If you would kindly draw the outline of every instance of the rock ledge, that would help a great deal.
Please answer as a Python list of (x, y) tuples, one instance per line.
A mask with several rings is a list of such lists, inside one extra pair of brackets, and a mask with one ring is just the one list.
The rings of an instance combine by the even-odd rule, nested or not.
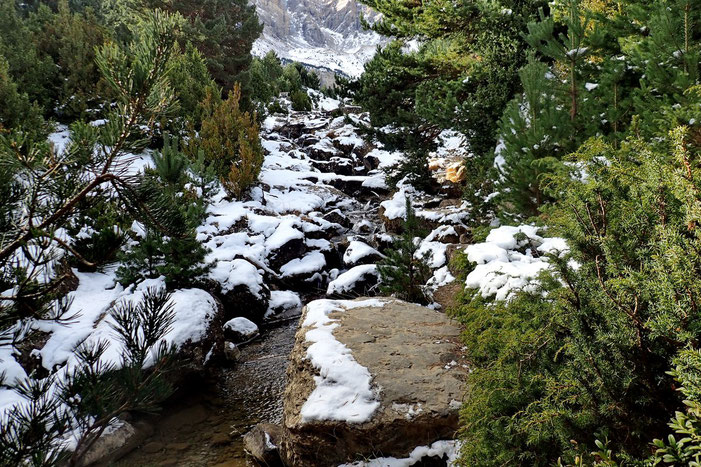
[(288, 383), (284, 398), (284, 422), (285, 436), (281, 446), (287, 465), (335, 465), (360, 459), (383, 456), (407, 457), (416, 446), (431, 444), (436, 440), (453, 439), (458, 428), (460, 402), (464, 393), (467, 368), (461, 350), (459, 327), (443, 314), (427, 308), (393, 299), (383, 299), (368, 306), (358, 306), (358, 301), (329, 301), (336, 309), (327, 315), (332, 321), (334, 338), (349, 349), (355, 361), (370, 371), (379, 406), (368, 420), (358, 423), (334, 420), (305, 420), (301, 413), (303, 406), (322, 378), (307, 357), (307, 351), (311, 344), (306, 335), (313, 327), (303, 325), (313, 302), (304, 309), (288, 369)]

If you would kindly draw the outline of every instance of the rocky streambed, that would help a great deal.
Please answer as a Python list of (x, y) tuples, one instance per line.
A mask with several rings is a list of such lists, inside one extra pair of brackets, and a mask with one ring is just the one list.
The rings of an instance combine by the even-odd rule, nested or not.
[[(448, 267), (448, 257), (470, 239), (462, 202), (449, 196), (456, 191), (447, 172), (464, 151), (459, 136), (442, 133), (432, 160), (438, 182), (435, 193), (424, 193), (403, 182), (391, 187), (385, 181), (386, 172), (401, 161), (404, 154), (385, 150), (380, 143), (364, 140), (361, 128), (369, 126), (368, 116), (355, 108), (343, 108), (339, 102), (318, 96), (317, 110), (267, 117), (261, 132), (266, 155), (258, 186), (247, 200), (230, 200), (223, 191), (214, 197), (204, 224), (198, 228), (198, 238), (210, 251), (208, 258), (214, 265), (203, 288), (174, 291), (176, 322), (167, 339), (178, 347), (188, 370), (178, 378), (178, 390), (157, 416), (124, 416), (101, 438), (90, 460), (128, 465), (249, 465), (252, 461), (245, 456), (242, 436), (259, 422), (271, 423), (249, 435), (248, 451), (285, 458), (290, 465), (328, 465), (386, 455), (416, 459), (431, 455), (441, 462), (449, 453), (455, 428), (464, 371), (455, 326), (434, 305), (432, 309), (391, 301), (339, 317), (339, 311), (359, 308), (348, 300), (378, 294), (379, 275), (376, 266), (401, 230), (406, 198), (412, 198), (417, 215), (430, 233), (421, 241), (420, 254), (427, 256), (433, 275), (428, 284), (438, 302), (454, 279)], [(163, 279), (152, 279), (125, 289), (115, 283), (113, 268), (97, 273), (76, 273), (77, 289), (70, 294), (80, 319), (64, 328), (45, 326), (46, 344), (32, 353), (46, 370), (67, 372), (73, 360), (72, 351), (79, 343), (109, 337), (109, 308), (118, 301), (138, 301), (146, 287), (162, 285)], [(320, 332), (330, 339), (321, 344), (335, 351), (315, 361), (312, 336)], [(318, 303), (336, 304), (320, 321), (307, 322)], [(321, 404), (309, 413), (306, 400), (339, 402), (337, 410)], [(332, 377), (335, 361), (352, 369)], [(111, 340), (108, 356), (118, 358), (119, 343)], [(364, 387), (343, 386), (359, 375)], [(150, 165), (148, 154), (140, 155), (140, 167)], [(358, 400), (364, 401), (363, 411), (354, 412)]]

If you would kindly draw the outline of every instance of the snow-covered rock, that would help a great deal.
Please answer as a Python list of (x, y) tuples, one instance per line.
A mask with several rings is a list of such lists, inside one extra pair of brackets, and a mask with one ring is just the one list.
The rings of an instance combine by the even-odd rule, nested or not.
[(293, 312), (301, 310), (302, 304), (300, 297), (296, 292), (290, 291), (271, 291), (271, 295), (268, 309), (264, 317), (264, 318), (269, 319), (286, 312)]
[(448, 445), (435, 442), (452, 438), (458, 427), (458, 415), (467, 371), (459, 340), (460, 329), (443, 314), (427, 308), (393, 299), (362, 299), (353, 300), (319, 300), (311, 302), (305, 307), (288, 368), (288, 385), (285, 392), (283, 422), (286, 433), (282, 445), (282, 453), (288, 465), (335, 465), (355, 461), (358, 457), (370, 459), (378, 452), (400, 459), (417, 459), (448, 454)]
[(362, 265), (356, 266), (341, 274), (334, 280), (329, 283), (327, 290), (327, 295), (354, 296), (365, 295), (377, 293), (377, 286), (380, 280), (380, 276), (376, 265), (371, 264), (369, 265)]
[(244, 317), (236, 317), (224, 323), (223, 327), (226, 337), (236, 343), (239, 343), (247, 341), (259, 334), (259, 330), (256, 324)]
[(262, 317), (268, 309), (270, 295), (270, 291), (264, 280), (263, 272), (247, 260), (241, 259), (236, 259), (230, 262), (218, 262), (210, 274), (221, 286), (220, 294), (228, 315), (239, 313), (244, 313), (252, 317)]
[(348, 267), (352, 267), (364, 264), (374, 264), (381, 260), (385, 256), (379, 252), (379, 251), (363, 242), (355, 240), (352, 240), (343, 255), (343, 262)]

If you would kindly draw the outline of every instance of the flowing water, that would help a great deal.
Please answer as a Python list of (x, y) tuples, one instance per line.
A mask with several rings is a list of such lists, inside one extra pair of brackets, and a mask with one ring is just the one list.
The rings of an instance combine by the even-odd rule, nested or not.
[(276, 326), (262, 330), (261, 337), (241, 349), (241, 356), (238, 362), (230, 367), (215, 369), (211, 375), (202, 377), (200, 381), (190, 381), (185, 393), (177, 397), (165, 406), (160, 414), (148, 420), (154, 431), (139, 447), (120, 460), (116, 466), (225, 466), (235, 467), (255, 465), (244, 454), (242, 436), (259, 422), (280, 423), (282, 418), (282, 401), (288, 357), (293, 345), (298, 320), (291, 320)]

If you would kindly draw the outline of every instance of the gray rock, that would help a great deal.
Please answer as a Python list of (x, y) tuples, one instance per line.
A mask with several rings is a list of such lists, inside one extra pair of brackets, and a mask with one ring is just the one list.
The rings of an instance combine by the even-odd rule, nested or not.
[[(372, 384), (379, 392), (379, 407), (368, 421), (361, 423), (350, 423), (328, 420), (302, 421), (300, 410), (316, 386), (314, 378), (318, 373), (305, 356), (310, 343), (306, 339), (307, 328), (303, 327), (298, 330), (288, 369), (288, 384), (285, 391), (283, 423), (286, 430), (281, 452), (288, 466), (335, 465), (373, 456), (377, 453), (404, 459), (417, 446), (428, 445), (437, 440), (453, 438), (459, 426), (459, 410), (466, 387), (465, 382), (467, 375), (466, 363), (461, 353), (460, 328), (443, 314), (427, 308), (393, 299), (381, 299), (386, 303), (381, 307), (361, 307), (332, 312), (329, 316), (339, 324), (333, 331), (334, 337), (350, 349), (355, 360), (368, 369), (373, 378)], [(299, 322), (304, 322), (307, 309)]]
[(230, 313), (236, 313), (243, 312), (254, 319), (262, 318), (268, 308), (270, 297), (270, 291), (267, 285), (263, 284), (259, 293), (255, 294), (245, 285), (237, 285), (229, 291), (221, 294), (221, 300), (227, 313), (226, 320), (232, 317)]
[(141, 422), (137, 422), (133, 425), (127, 421), (120, 420), (120, 424), (115, 430), (106, 430), (96, 442), (91, 447), (80, 460), (78, 465), (82, 466), (97, 465), (106, 465), (119, 459), (134, 449), (145, 439), (153, 433), (153, 427), (147, 423)]
[(280, 426), (267, 423), (261, 423), (257, 425), (243, 437), (244, 448), (247, 453), (256, 460), (266, 466), (275, 466), (282, 465), (279, 450), (279, 446), (283, 436), (283, 430)]
[(256, 324), (244, 317), (236, 317), (224, 323), (224, 332), (227, 338), (235, 343), (241, 343), (250, 340), (259, 334), (259, 330)]
[(335, 209), (323, 215), (323, 219), (332, 223), (338, 224), (345, 227), (350, 227), (351, 223), (347, 216), (338, 209)]
[(305, 243), (304, 238), (292, 238), (273, 251), (268, 259), (269, 264), (273, 269), (277, 269), (281, 266), (296, 258), (300, 258), (308, 251)]
[(232, 342), (225, 342), (224, 347), (224, 357), (229, 361), (233, 362), (238, 361), (241, 355), (241, 351), (237, 345)]

